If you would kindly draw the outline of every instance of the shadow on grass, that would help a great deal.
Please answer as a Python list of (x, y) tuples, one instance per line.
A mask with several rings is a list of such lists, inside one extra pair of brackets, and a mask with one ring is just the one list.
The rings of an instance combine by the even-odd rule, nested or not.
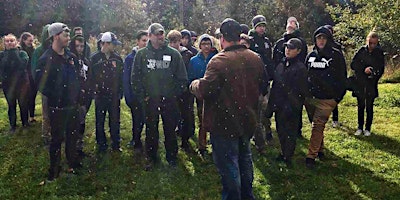
[(355, 136), (354, 133), (357, 130), (346, 125), (341, 125), (340, 129), (346, 132), (351, 136), (363, 141), (367, 142), (374, 146), (376, 148), (390, 153), (400, 158), (400, 143), (397, 141), (391, 138), (375, 132), (372, 132), (371, 136), (367, 137), (360, 135), (362, 136)]
[[(265, 179), (265, 185), (269, 187), (269, 197), (276, 200), (285, 199), (395, 199), (399, 197), (400, 193), (400, 189), (399, 185), (376, 175), (373, 171), (338, 156), (334, 153), (325, 148), (326, 159), (322, 161), (317, 160), (317, 164), (314, 170), (307, 169), (305, 166), (305, 153), (297, 150), (293, 162), (293, 168), (288, 168), (282, 163), (275, 161), (275, 158), (278, 154), (273, 155), (269, 154), (263, 157), (254, 154), (254, 165), (261, 172)], [(299, 140), (296, 148), (307, 150), (308, 144), (308, 140)], [(256, 196), (260, 199), (266, 199), (267, 197), (256, 192)], [(265, 166), (268, 162), (268, 167)]]

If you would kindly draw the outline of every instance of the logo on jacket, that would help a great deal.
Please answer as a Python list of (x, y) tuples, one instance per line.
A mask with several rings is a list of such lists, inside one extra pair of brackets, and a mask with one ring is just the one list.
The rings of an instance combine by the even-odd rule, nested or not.
[(151, 59), (146, 60), (148, 61), (147, 68), (151, 70), (161, 69), (165, 69), (169, 68), (170, 62), (172, 61), (168, 60), (170, 61), (163, 59), (165, 60), (159, 60)]
[(310, 64), (310, 68), (317, 68), (324, 69), (330, 66), (330, 61), (331, 63), (332, 59), (331, 57), (328, 61), (326, 58), (322, 58), (321, 61), (316, 61), (316, 57), (310, 57), (308, 61)]

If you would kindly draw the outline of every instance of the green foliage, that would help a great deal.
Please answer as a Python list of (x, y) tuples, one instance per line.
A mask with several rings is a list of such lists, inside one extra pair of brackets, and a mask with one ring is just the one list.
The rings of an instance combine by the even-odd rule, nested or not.
[(380, 34), (381, 40), (381, 44), (383, 48), (392, 54), (400, 51), (400, 40), (397, 39), (400, 34), (400, 11), (399, 13), (400, 6), (400, 2), (391, 0), (350, 0), (351, 4), (344, 6), (328, 6), (328, 11), (336, 23), (335, 30), (335, 35), (343, 45), (355, 48), (365, 43), (365, 38), (370, 31), (375, 30)]
[(286, 21), (288, 17), (295, 16), (299, 22), (300, 26), (300, 30), (303, 36), (308, 42), (308, 43), (312, 43), (312, 36), (314, 31), (320, 26), (328, 24), (333, 24), (332, 20), (328, 13), (325, 12), (326, 4), (331, 4), (338, 3), (338, 1), (332, 0), (316, 0), (312, 1), (308, 0), (298, 0), (294, 1), (290, 0), (264, 0), (259, 2), (258, 7), (258, 14), (264, 15), (267, 19), (268, 24), (267, 28), (267, 32), (270, 37), (274, 40), (280, 39), (285, 31)]

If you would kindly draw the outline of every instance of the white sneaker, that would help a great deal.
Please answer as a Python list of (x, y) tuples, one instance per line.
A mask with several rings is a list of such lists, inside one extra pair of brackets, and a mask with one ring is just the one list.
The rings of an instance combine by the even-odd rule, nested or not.
[(332, 126), (334, 128), (336, 128), (340, 126), (340, 123), (337, 121), (333, 121)]
[(363, 130), (359, 129), (358, 128), (354, 135), (358, 136), (362, 134), (363, 132)]
[(367, 137), (371, 135), (371, 132), (367, 130), (364, 131), (364, 136), (368, 136)]

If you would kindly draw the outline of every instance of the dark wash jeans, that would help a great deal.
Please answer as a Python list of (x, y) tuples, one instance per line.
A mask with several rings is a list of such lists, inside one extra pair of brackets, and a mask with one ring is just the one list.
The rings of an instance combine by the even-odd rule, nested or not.
[(210, 137), (212, 148), (214, 162), (220, 174), (223, 188), (222, 191), (222, 200), (249, 199), (255, 199), (252, 188), (253, 176), (253, 166), (252, 155), (250, 147), (250, 136), (245, 135), (238, 138), (227, 138), (216, 133), (211, 132)]
[(72, 168), (77, 167), (78, 163), (77, 157), (76, 146), (77, 137), (79, 129), (79, 112), (77, 107), (65, 108), (57, 108), (49, 107), (49, 115), (51, 130), (51, 140), (49, 149), (50, 159), (50, 166), (49, 173), (55, 176), (59, 173), (58, 168), (60, 167), (61, 155), (61, 144), (65, 139), (65, 152), (68, 164)]
[(159, 115), (161, 114), (162, 121), (164, 131), (165, 139), (164, 145), (166, 150), (166, 160), (169, 162), (176, 162), (178, 149), (177, 142), (177, 136), (175, 132), (175, 129), (178, 123), (179, 113), (176, 98), (170, 97), (171, 98), (161, 97), (150, 97), (145, 103), (145, 109), (146, 117), (145, 121), (146, 125), (146, 130), (145, 147), (147, 155), (154, 163), (157, 159), (157, 156), (159, 140), (159, 133), (158, 129), (159, 121)]
[(373, 119), (373, 107), (375, 98), (373, 97), (364, 96), (362, 97), (357, 97), (358, 117), (358, 129), (359, 129), (363, 130), (364, 122), (364, 109), (366, 112), (365, 130), (371, 131), (371, 127)]
[(133, 99), (132, 105), (129, 106), (131, 111), (132, 121), (132, 139), (130, 143), (130, 144), (135, 146), (136, 147), (142, 147), (141, 135), (143, 127), (144, 127), (145, 119), (144, 107), (143, 103), (136, 99), (134, 101)]
[(121, 141), (120, 134), (120, 99), (117, 97), (95, 97), (95, 105), (96, 127), (96, 141), (100, 151), (104, 151), (108, 148), (107, 141), (105, 134), (105, 130), (104, 126), (106, 114), (108, 111), (109, 115), (109, 120), (110, 134), (112, 142), (112, 149), (116, 149), (120, 147), (120, 139)]

